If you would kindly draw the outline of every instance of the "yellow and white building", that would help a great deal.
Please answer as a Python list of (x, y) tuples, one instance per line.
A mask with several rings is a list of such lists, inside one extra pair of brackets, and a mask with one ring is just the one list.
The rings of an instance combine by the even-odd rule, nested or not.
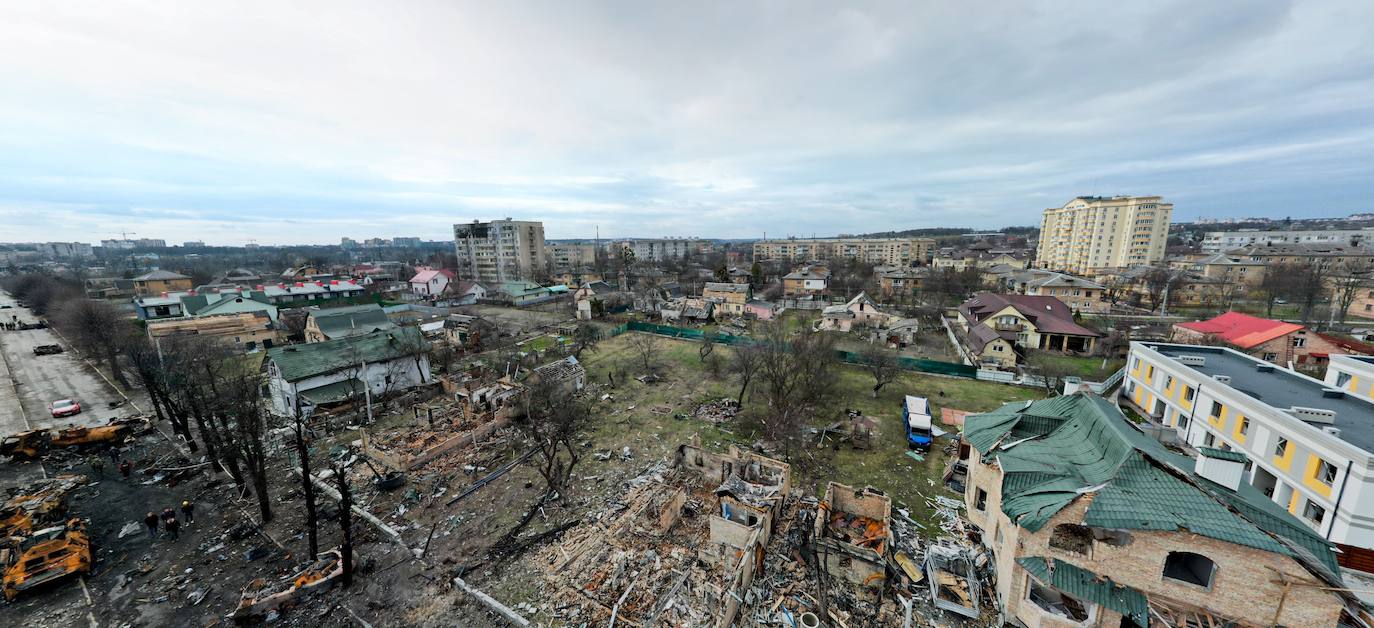
[[(1374, 357), (1367, 356), (1331, 354), (1329, 358), (1325, 378), (1325, 383), (1332, 388), (1342, 390), (1349, 394), (1374, 401)], [(1374, 415), (1369, 419), (1374, 422)]]
[(1160, 196), (1119, 197), (1077, 197), (1061, 207), (1044, 210), (1035, 264), (1041, 268), (1076, 274), (1090, 274), (1100, 269), (1154, 264), (1164, 259), (1173, 204), (1164, 202)]
[(1164, 432), (1191, 447), (1210, 447), (1240, 452), (1248, 456), (1244, 479), (1326, 538), (1342, 546), (1342, 564), (1350, 557), (1374, 558), (1374, 453), (1374, 401), (1338, 390), (1324, 382), (1225, 347), (1132, 342), (1122, 395), (1168, 429)]

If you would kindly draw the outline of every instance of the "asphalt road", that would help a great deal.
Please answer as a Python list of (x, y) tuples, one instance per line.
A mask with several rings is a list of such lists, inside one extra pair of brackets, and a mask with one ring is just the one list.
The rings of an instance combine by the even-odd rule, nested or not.
[[(0, 332), (0, 352), (4, 361), (0, 366), (0, 435), (35, 429), (62, 427), (73, 425), (97, 425), (107, 423), (110, 419), (137, 414), (137, 410), (126, 405), (111, 409), (107, 403), (122, 398), (72, 352), (71, 347), (62, 342), (51, 329)], [(79, 415), (54, 419), (48, 409), (48, 403), (63, 398), (74, 398), (82, 404), (83, 410)], [(0, 306), (11, 305), (8, 309), (0, 308), (0, 317), (6, 320), (18, 315), (19, 320), (32, 322), (37, 319), (28, 310), (20, 307), (9, 294), (0, 291)], [(35, 356), (32, 350), (36, 345), (61, 344), (66, 351), (57, 355)]]

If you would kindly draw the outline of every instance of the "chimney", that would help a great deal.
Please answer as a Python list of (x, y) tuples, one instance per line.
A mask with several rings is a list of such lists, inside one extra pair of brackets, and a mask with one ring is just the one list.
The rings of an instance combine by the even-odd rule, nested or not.
[(1195, 462), (1195, 473), (1199, 476), (1225, 487), (1233, 491), (1237, 490), (1243, 478), (1247, 459), (1245, 455), (1239, 452), (1206, 447), (1201, 447)]

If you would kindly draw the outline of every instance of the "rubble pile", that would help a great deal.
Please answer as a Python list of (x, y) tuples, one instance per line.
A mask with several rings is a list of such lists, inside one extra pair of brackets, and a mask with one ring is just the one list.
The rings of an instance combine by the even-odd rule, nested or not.
[(715, 424), (725, 423), (733, 420), (737, 414), (739, 409), (738, 403), (734, 399), (724, 398), (720, 400), (701, 404), (694, 409), (691, 416), (696, 419)]

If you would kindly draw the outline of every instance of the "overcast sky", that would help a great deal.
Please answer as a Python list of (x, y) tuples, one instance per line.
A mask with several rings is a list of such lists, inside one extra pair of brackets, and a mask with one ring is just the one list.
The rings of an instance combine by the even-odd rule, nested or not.
[(827, 234), (945, 226), (986, 228), (1038, 223), (1041, 210), (1087, 194), (1160, 194), (1176, 204), (1175, 220), (1239, 216), (1329, 216), (1374, 209), (1374, 2), (1135, 2), (1136, 9), (1103, 2), (606, 2), (330, 2), (10, 2), (0, 9), (0, 241), (98, 240), (129, 231), (148, 237), (227, 244), (318, 243), (398, 235), (450, 240), (453, 222), (506, 217), (544, 220), (549, 238), (623, 235), (739, 237)]

